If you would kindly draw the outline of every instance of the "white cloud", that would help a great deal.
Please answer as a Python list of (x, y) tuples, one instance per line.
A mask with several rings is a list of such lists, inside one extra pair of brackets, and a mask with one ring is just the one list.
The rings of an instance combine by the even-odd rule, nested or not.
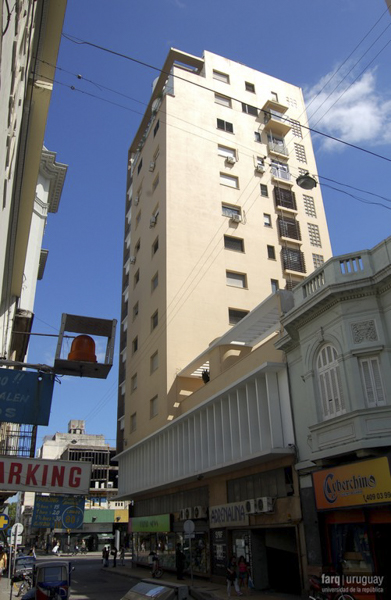
[[(376, 71), (372, 70), (365, 73), (355, 82), (353, 74), (348, 75), (344, 81), (338, 86), (343, 76), (340, 71), (337, 76), (330, 80), (332, 73), (328, 74), (320, 79), (312, 88), (305, 91), (305, 95), (310, 126), (318, 130), (353, 144), (364, 146), (368, 148), (391, 142), (391, 99), (386, 96), (383, 91), (377, 88)], [(343, 149), (343, 145), (336, 143), (323, 137), (322, 145), (324, 149)]]

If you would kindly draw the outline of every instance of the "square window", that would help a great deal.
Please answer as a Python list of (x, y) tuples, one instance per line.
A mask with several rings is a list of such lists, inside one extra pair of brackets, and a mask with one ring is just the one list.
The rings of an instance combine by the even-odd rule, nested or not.
[(227, 159), (228, 158), (232, 158), (236, 160), (236, 150), (222, 145), (218, 145), (218, 155)]
[(271, 279), (271, 285), (272, 293), (276, 293), (277, 292), (279, 288), (279, 284), (278, 280)]
[(220, 173), (220, 184), (237, 189), (239, 189), (239, 182), (238, 177), (230, 175), (224, 173)]
[(152, 314), (151, 321), (151, 330), (153, 331), (158, 325), (158, 311), (157, 309), (153, 315)]
[(231, 219), (236, 219), (240, 222), (241, 215), (241, 211), (239, 207), (234, 206), (226, 204), (222, 204), (222, 212), (223, 216), (229, 217)]
[(218, 129), (223, 130), (230, 133), (233, 133), (233, 124), (229, 122), (227, 122), (221, 119), (217, 119), (217, 127)]
[(264, 213), (263, 215), (264, 225), (266, 227), (270, 227), (272, 226), (271, 221), (271, 215), (269, 214)]
[(215, 80), (229, 84), (230, 82), (229, 75), (223, 72), (217, 71), (218, 70), (213, 70), (213, 79), (215, 79)]
[(137, 413), (133, 413), (130, 418), (130, 431), (132, 432), (136, 431), (137, 427)]
[(151, 281), (151, 290), (152, 292), (157, 288), (158, 284), (158, 273), (156, 273), (153, 277)]
[(159, 237), (157, 237), (153, 243), (152, 246), (152, 256), (155, 255), (159, 248)]
[(274, 261), (276, 257), (275, 254), (275, 247), (270, 245), (267, 246), (267, 250), (268, 258), (270, 259), (274, 259)]
[(215, 98), (215, 103), (226, 107), (231, 108), (232, 106), (231, 98), (228, 97), (217, 93), (216, 92), (214, 96)]
[(229, 324), (234, 325), (236, 324), (246, 316), (249, 312), (248, 310), (243, 310), (231, 308), (228, 309), (229, 315)]
[(249, 114), (253, 116), (258, 116), (258, 109), (255, 107), (245, 103), (242, 103), (242, 112)]
[(131, 392), (135, 392), (133, 391), (137, 390), (138, 383), (137, 382), (137, 372), (136, 374), (132, 376), (131, 381)]
[(255, 93), (255, 86), (254, 84), (249, 82), (245, 82), (245, 89), (250, 92)]
[(226, 271), (226, 284), (230, 286), (243, 288), (247, 288), (247, 278), (246, 274), (229, 271)]
[(157, 370), (158, 366), (158, 351), (156, 351), (150, 358), (150, 372), (152, 373)]
[(132, 353), (134, 354), (138, 349), (138, 336), (137, 336), (133, 339), (132, 344)]
[(133, 320), (138, 316), (139, 312), (139, 304), (137, 301), (133, 307)]
[(224, 235), (224, 247), (227, 249), (236, 251), (240, 252), (244, 252), (244, 240), (240, 238), (237, 238), (232, 236)]
[(261, 133), (257, 131), (255, 131), (254, 134), (254, 138), (256, 142), (261, 142)]
[(153, 418), (158, 415), (158, 397), (157, 395), (151, 399), (150, 402), (150, 418)]
[(261, 196), (266, 197), (270, 196), (269, 195), (268, 193), (268, 189), (267, 185), (264, 184), (260, 184), (260, 190)]

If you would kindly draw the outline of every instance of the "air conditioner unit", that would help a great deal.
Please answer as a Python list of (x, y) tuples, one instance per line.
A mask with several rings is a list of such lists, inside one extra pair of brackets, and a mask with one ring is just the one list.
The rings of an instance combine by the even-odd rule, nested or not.
[(229, 164), (235, 164), (236, 162), (236, 158), (233, 156), (229, 156), (226, 158), (226, 162)]
[(187, 520), (192, 518), (193, 511), (192, 507), (187, 507), (189, 508), (184, 508), (180, 510), (180, 520), (183, 521)]
[(256, 512), (261, 513), (266, 513), (273, 512), (273, 498), (271, 497), (260, 497), (256, 499)]
[(197, 506), (193, 507), (193, 518), (196, 519), (203, 519), (207, 518), (207, 507), (201, 506)]
[(265, 173), (265, 168), (264, 166), (259, 164), (259, 165), (256, 166), (256, 172), (261, 173)]
[(130, 264), (135, 264), (136, 260), (136, 257), (135, 256), (131, 256), (130, 259)]
[(157, 217), (156, 216), (152, 216), (150, 219), (150, 228), (155, 227), (157, 221)]
[(139, 198), (137, 195), (134, 199), (134, 203), (136, 207), (139, 203)]
[(108, 489), (109, 488), (113, 488), (113, 482), (109, 481), (107, 484)]
[(241, 221), (241, 215), (237, 214), (232, 214), (230, 218), (231, 220), (232, 221), (236, 223), (240, 223)]
[(149, 169), (150, 172), (153, 172), (155, 168), (155, 162), (150, 162)]
[(245, 502), (245, 512), (248, 514), (253, 514), (256, 512), (255, 501), (254, 499), (250, 499)]

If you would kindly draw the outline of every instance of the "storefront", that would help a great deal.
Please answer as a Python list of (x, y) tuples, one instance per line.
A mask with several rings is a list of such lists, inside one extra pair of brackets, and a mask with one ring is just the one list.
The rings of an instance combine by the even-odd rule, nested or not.
[[(351, 592), (355, 597), (367, 600), (391, 598), (389, 567), (389, 543), (391, 532), (391, 478), (389, 457), (385, 457), (357, 462), (329, 469), (324, 469), (313, 473), (313, 483), (316, 503), (326, 555), (325, 560), (328, 572), (334, 572), (341, 587), (349, 587)], [(324, 578), (325, 587), (330, 582)]]
[(164, 569), (175, 571), (176, 567), (175, 555), (176, 545), (180, 544), (186, 556), (186, 569), (190, 569), (190, 556), (194, 575), (206, 576), (210, 574), (209, 554), (209, 532), (206, 520), (194, 520), (195, 530), (191, 537), (185, 535), (183, 528), (183, 522), (174, 522), (173, 514), (165, 514), (141, 517), (134, 517), (129, 519), (129, 534), (131, 534), (133, 562), (141, 566), (149, 566), (148, 555), (153, 551), (158, 554), (160, 564)]

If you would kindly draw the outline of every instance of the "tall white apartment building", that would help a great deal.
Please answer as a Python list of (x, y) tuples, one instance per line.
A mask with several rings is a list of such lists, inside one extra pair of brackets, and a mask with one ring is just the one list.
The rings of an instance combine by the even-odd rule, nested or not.
[(297, 185), (296, 178), (308, 172), (316, 179), (317, 171), (301, 88), (207, 51), (199, 58), (171, 48), (159, 77), (155, 82), (149, 104), (129, 151), (126, 209), (120, 372), (118, 410), (118, 451), (124, 451), (182, 414), (181, 400), (203, 385), (208, 376), (208, 364), (192, 373), (190, 389), (179, 390), (176, 374), (262, 301), (279, 289), (291, 289), (332, 255), (323, 203), (320, 189), (304, 190)]

